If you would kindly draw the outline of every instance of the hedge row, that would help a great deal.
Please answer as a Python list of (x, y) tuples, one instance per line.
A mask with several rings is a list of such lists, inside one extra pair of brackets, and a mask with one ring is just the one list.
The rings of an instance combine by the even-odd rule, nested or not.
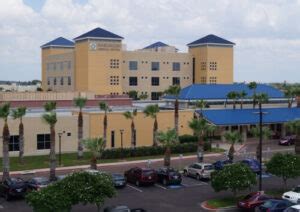
[(184, 143), (196, 143), (198, 140), (197, 136), (185, 134), (186, 135), (179, 136), (179, 142), (183, 144)]
[[(131, 157), (151, 156), (158, 155), (163, 155), (165, 152), (165, 148), (162, 146), (155, 146), (157, 147), (152, 146), (148, 146), (146, 147), (126, 148), (121, 149), (121, 148), (108, 149), (103, 152), (101, 158), (102, 159), (115, 159)], [(197, 150), (197, 143), (186, 143), (182, 144), (177, 144), (172, 146), (170, 151), (174, 154), (178, 154), (196, 152)]]

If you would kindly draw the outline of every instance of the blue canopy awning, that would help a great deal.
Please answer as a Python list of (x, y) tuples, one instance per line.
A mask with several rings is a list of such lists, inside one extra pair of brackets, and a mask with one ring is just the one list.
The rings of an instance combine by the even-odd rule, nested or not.
[[(211, 123), (218, 126), (224, 126), (245, 125), (254, 125), (259, 123), (259, 109), (208, 109), (202, 111), (204, 118)], [(266, 108), (262, 111), (266, 113), (263, 116), (263, 124), (270, 124), (283, 123), (295, 120), (300, 119), (300, 108)], [(200, 109), (195, 112), (200, 113)]]

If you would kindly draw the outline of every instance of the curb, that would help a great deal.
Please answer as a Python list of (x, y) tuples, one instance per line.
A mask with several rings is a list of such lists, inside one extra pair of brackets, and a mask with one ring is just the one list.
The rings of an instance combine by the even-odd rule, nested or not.
[(235, 206), (231, 206), (220, 208), (215, 208), (207, 205), (207, 201), (205, 201), (201, 203), (201, 207), (206, 210), (209, 211), (221, 211), (219, 212), (226, 211), (238, 211), (238, 208)]

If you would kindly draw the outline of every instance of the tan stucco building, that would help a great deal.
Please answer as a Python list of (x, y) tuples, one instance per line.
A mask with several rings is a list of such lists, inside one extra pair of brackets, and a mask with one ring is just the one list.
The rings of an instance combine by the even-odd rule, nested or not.
[(41, 46), (42, 52), (42, 86), (44, 90), (94, 92), (101, 95), (118, 95), (125, 94), (132, 90), (138, 91), (138, 94), (147, 94), (150, 99), (157, 100), (162, 92), (170, 85), (179, 84), (182, 88), (195, 83), (224, 84), (229, 84), (233, 83), (233, 49), (234, 43), (214, 35), (209, 35), (188, 44), (189, 51), (186, 53), (181, 53), (174, 47), (161, 42), (157, 42), (142, 49), (131, 51), (127, 51), (122, 43), (123, 37), (100, 28), (97, 28), (75, 38), (73, 42), (62, 37), (56, 39)]
[[(50, 130), (48, 125), (41, 120), (42, 113), (29, 113), (23, 118), (24, 128), (24, 136), (25, 140), (24, 144), (24, 156), (35, 155), (44, 155), (49, 154), (50, 148)], [(58, 120), (55, 128), (56, 130), (56, 152), (58, 152), (59, 146), (59, 138), (58, 133), (64, 132), (61, 137), (61, 149), (63, 153), (76, 152), (78, 139), (77, 138), (78, 129), (77, 126), (77, 111), (69, 112), (57, 113)], [(107, 148), (117, 148), (121, 146), (121, 129), (122, 131), (122, 139), (124, 148), (131, 146), (130, 142), (131, 134), (131, 121), (125, 118), (123, 114), (124, 110), (117, 112), (112, 112), (108, 113), (107, 144)], [(136, 146), (151, 146), (153, 139), (153, 119), (145, 116), (140, 110), (135, 118), (136, 132)], [(104, 112), (84, 112), (83, 117), (84, 124), (83, 133), (84, 138), (103, 137), (103, 122)], [(8, 123), (11, 136), (9, 144), (10, 156), (17, 156), (19, 153), (19, 148), (18, 129), (19, 121), (9, 118)], [(160, 111), (157, 116), (158, 122), (158, 128), (160, 132), (174, 127), (174, 111), (172, 110)], [(179, 133), (180, 135), (193, 133), (188, 126), (188, 122), (193, 118), (193, 110), (180, 111), (179, 118)], [(0, 120), (0, 129), (3, 129), (3, 120)], [(2, 149), (2, 142), (0, 142), (0, 149)], [(0, 153), (0, 157), (2, 157), (2, 150)]]

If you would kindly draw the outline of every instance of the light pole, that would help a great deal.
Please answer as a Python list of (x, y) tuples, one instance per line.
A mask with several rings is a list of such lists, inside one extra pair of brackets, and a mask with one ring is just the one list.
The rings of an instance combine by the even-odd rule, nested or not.
[(62, 135), (66, 132), (64, 131), (58, 133), (59, 139), (59, 166), (61, 166), (61, 139)]
[(259, 191), (262, 191), (262, 136), (263, 138), (262, 131), (263, 119), (263, 115), (267, 114), (267, 112), (263, 112), (262, 109), (262, 105), (263, 104), (259, 103), (259, 112), (255, 112), (254, 114), (259, 114)]
[(121, 139), (121, 149), (123, 149), (123, 135), (124, 129), (120, 129)]

